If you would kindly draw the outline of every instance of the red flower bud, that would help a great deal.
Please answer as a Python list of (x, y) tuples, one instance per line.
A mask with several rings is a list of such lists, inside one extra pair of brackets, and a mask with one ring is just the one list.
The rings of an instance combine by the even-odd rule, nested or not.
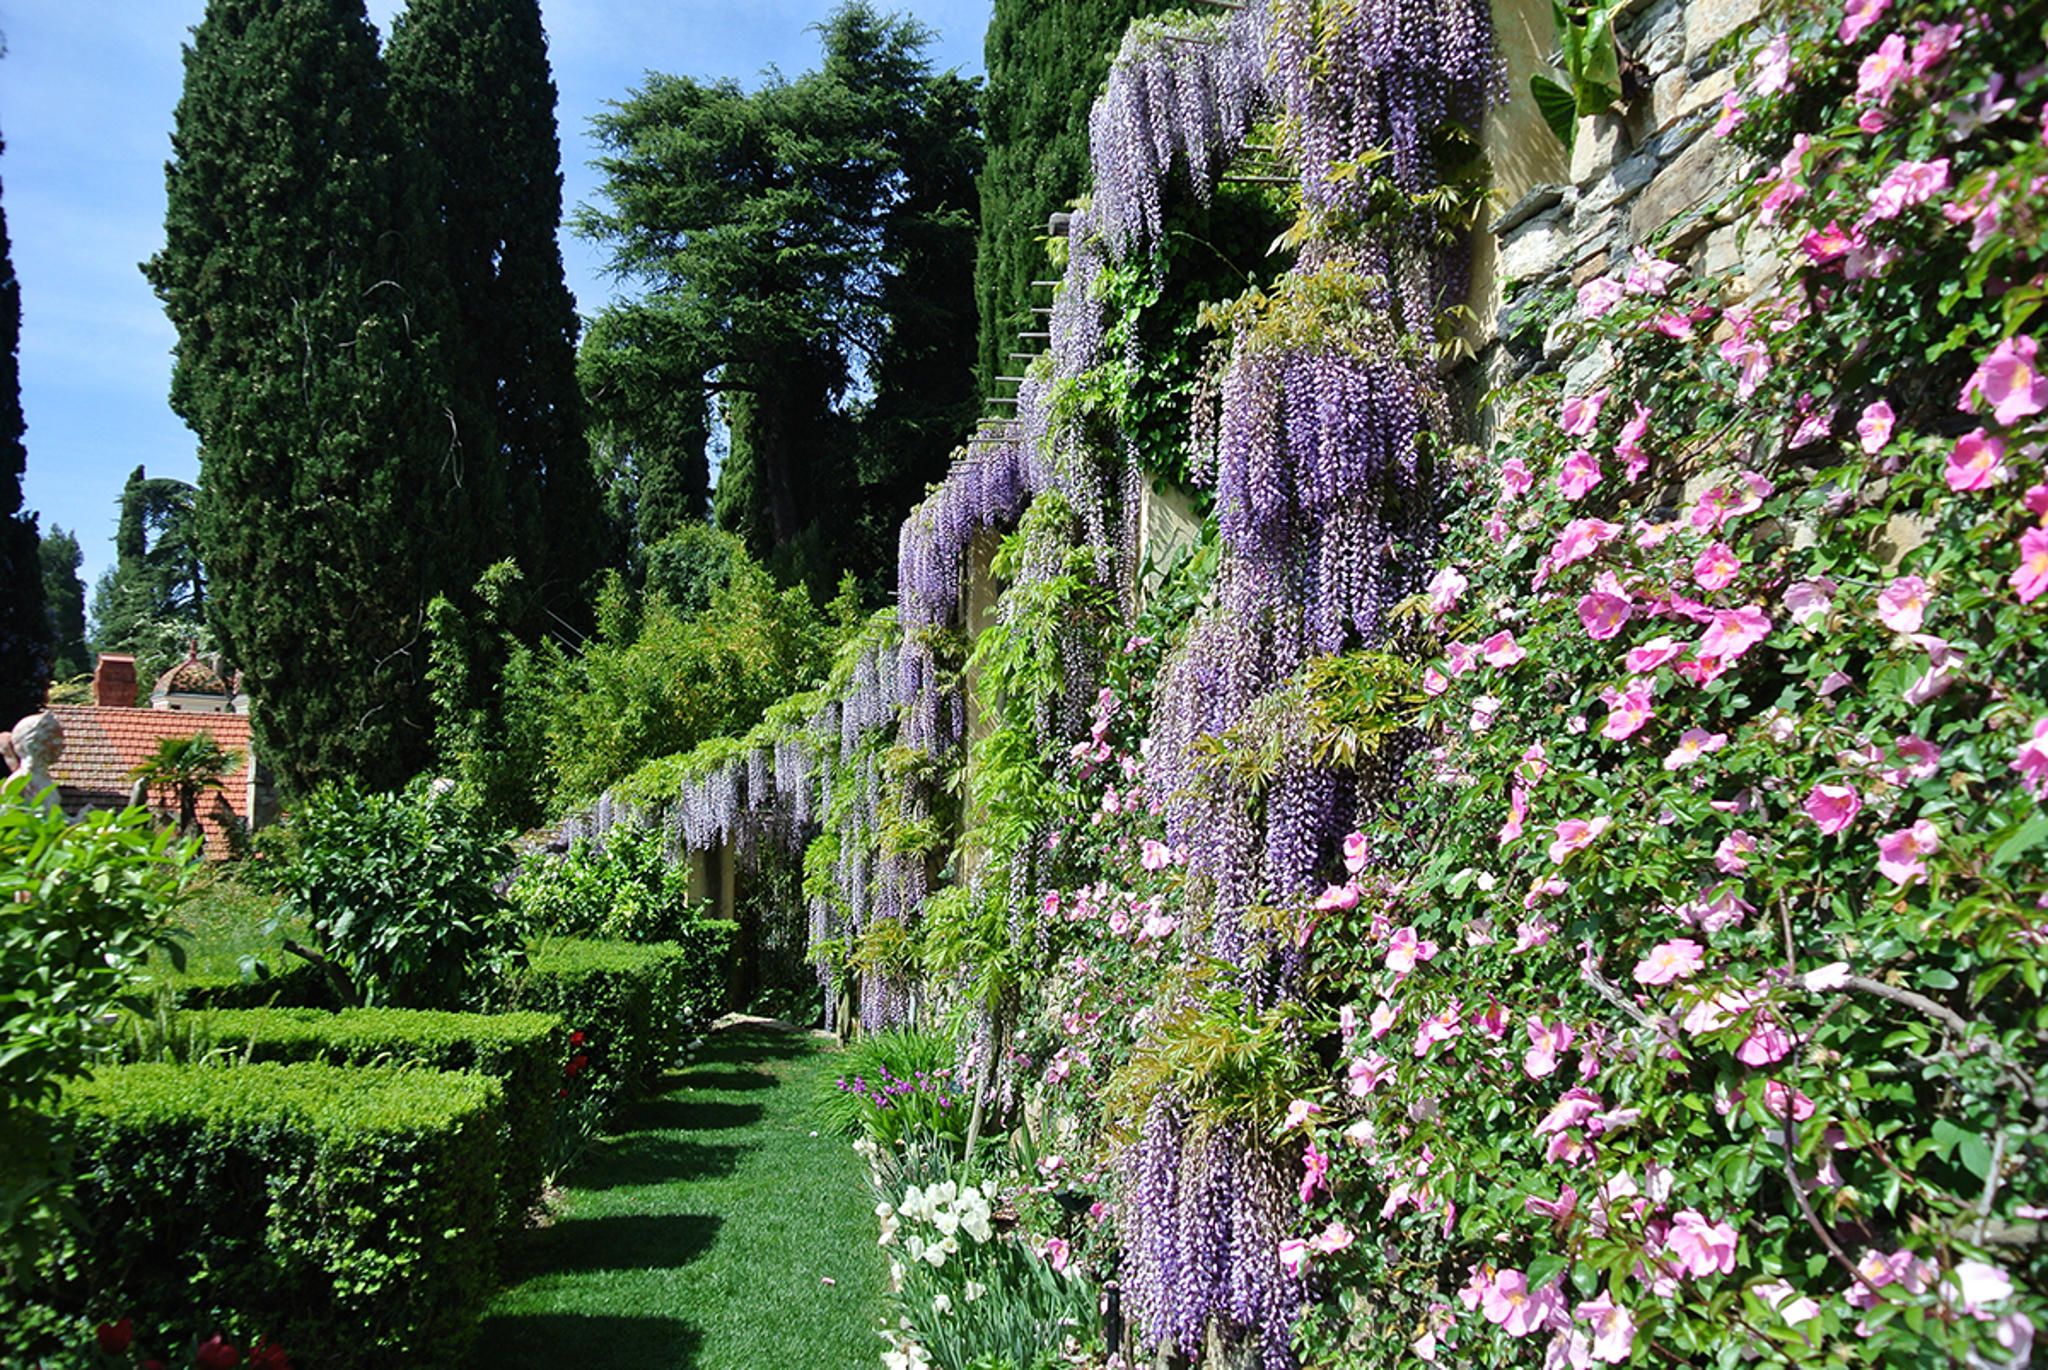
[(96, 1337), (100, 1350), (111, 1355), (119, 1355), (128, 1351), (133, 1341), (134, 1325), (132, 1317), (124, 1316), (113, 1323), (101, 1323), (96, 1330)]
[(586, 1039), (585, 1035), (582, 1031), (578, 1030), (571, 1033), (568, 1040), (570, 1046), (575, 1047), (579, 1047), (583, 1045)]
[(225, 1342), (222, 1336), (217, 1333), (199, 1347), (196, 1356), (197, 1370), (233, 1370), (241, 1364), (242, 1354), (238, 1348)]
[(142, 1362), (140, 1370), (169, 1370), (164, 1362), (155, 1358), (149, 1358)]
[(251, 1370), (293, 1370), (287, 1354), (280, 1345), (259, 1340), (251, 1347), (248, 1364)]

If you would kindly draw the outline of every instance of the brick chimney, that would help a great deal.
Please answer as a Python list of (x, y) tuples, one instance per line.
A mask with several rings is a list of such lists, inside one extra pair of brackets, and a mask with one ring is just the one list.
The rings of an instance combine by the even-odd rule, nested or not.
[(136, 706), (138, 690), (135, 660), (133, 656), (113, 655), (102, 655), (98, 657), (93, 679), (94, 705), (100, 708), (132, 708)]

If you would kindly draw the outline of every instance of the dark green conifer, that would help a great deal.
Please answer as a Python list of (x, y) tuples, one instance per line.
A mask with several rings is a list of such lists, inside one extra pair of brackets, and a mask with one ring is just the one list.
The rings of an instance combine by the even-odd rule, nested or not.
[(53, 642), (45, 604), (35, 515), (24, 512), (22, 482), (26, 466), (25, 423), (20, 405), (18, 355), (21, 292), (12, 264), (4, 211), (0, 208), (0, 730), (42, 707), (49, 679)]
[(51, 533), (41, 539), (39, 551), (43, 586), (54, 649), (52, 679), (59, 682), (72, 680), (93, 670), (93, 658), (86, 640), (85, 588), (80, 575), (82, 551), (74, 533), (53, 525)]
[(529, 620), (518, 628), (530, 635), (550, 623), (583, 619), (586, 586), (605, 559), (599, 501), (576, 378), (577, 320), (556, 237), (562, 210), (555, 100), (538, 0), (412, 0), (396, 24), (386, 53), (394, 121), (418, 158), (444, 235), (447, 267), (460, 327), (447, 352), (451, 385), (470, 393), (493, 433), (490, 453), (472, 446), (472, 463), (494, 459), (499, 471), (480, 475), (486, 488), (502, 486), (505, 525), (479, 531), (500, 540), (485, 562), (511, 557), (519, 565)]
[(441, 377), (451, 314), (440, 243), (392, 121), (377, 40), (360, 0), (211, 0), (185, 54), (185, 81), (172, 137), (165, 247), (145, 268), (178, 332), (171, 404), (199, 435), (202, 470), (196, 516), (209, 583), (208, 620), (253, 689), (258, 748), (291, 790), (348, 774), (377, 789), (401, 783), (427, 763), (432, 736), (423, 617), (436, 592), (473, 583), (482, 551), (466, 533), (478, 525), (482, 439)]
[(1029, 282), (1046, 277), (1048, 267), (1043, 242), (1051, 215), (1065, 209), (1085, 189), (1088, 167), (1088, 114), (1126, 29), (1133, 19), (1177, 7), (1173, 0), (994, 0), (985, 46), (987, 81), (982, 107), (988, 154), (981, 184), (981, 233), (977, 272), (983, 383), (1010, 372), (1006, 354), (1020, 349), (1017, 334), (1030, 329), (1032, 305), (1050, 303), (1046, 292), (1032, 292)]

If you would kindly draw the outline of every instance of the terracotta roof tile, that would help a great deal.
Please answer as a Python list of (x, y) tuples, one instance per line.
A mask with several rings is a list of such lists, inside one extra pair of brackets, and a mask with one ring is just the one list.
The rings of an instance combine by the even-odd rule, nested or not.
[[(50, 708), (65, 728), (65, 751), (52, 772), (67, 812), (125, 807), (132, 786), (127, 774), (155, 754), (159, 741), (210, 733), (223, 750), (246, 759), (224, 778), (224, 788), (201, 795), (200, 818), (209, 859), (220, 859), (231, 853), (223, 818), (230, 813), (246, 829), (248, 822), (247, 759), (251, 746), (250, 717), (231, 713), (189, 713), (165, 710), (58, 705)], [(149, 796), (151, 808), (175, 818), (176, 798), (169, 790), (157, 790)]]

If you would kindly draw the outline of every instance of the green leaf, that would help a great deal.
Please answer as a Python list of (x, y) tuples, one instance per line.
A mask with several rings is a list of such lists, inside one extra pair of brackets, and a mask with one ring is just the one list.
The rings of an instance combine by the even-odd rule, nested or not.
[(1569, 89), (1547, 76), (1537, 74), (1531, 76), (1529, 86), (1531, 95), (1546, 124), (1569, 152), (1574, 146), (1578, 119), (1577, 101)]
[(2037, 811), (2023, 823), (2009, 833), (1992, 854), (1990, 866), (1993, 871), (2000, 870), (2022, 855), (2032, 850), (2048, 838), (2048, 812)]

